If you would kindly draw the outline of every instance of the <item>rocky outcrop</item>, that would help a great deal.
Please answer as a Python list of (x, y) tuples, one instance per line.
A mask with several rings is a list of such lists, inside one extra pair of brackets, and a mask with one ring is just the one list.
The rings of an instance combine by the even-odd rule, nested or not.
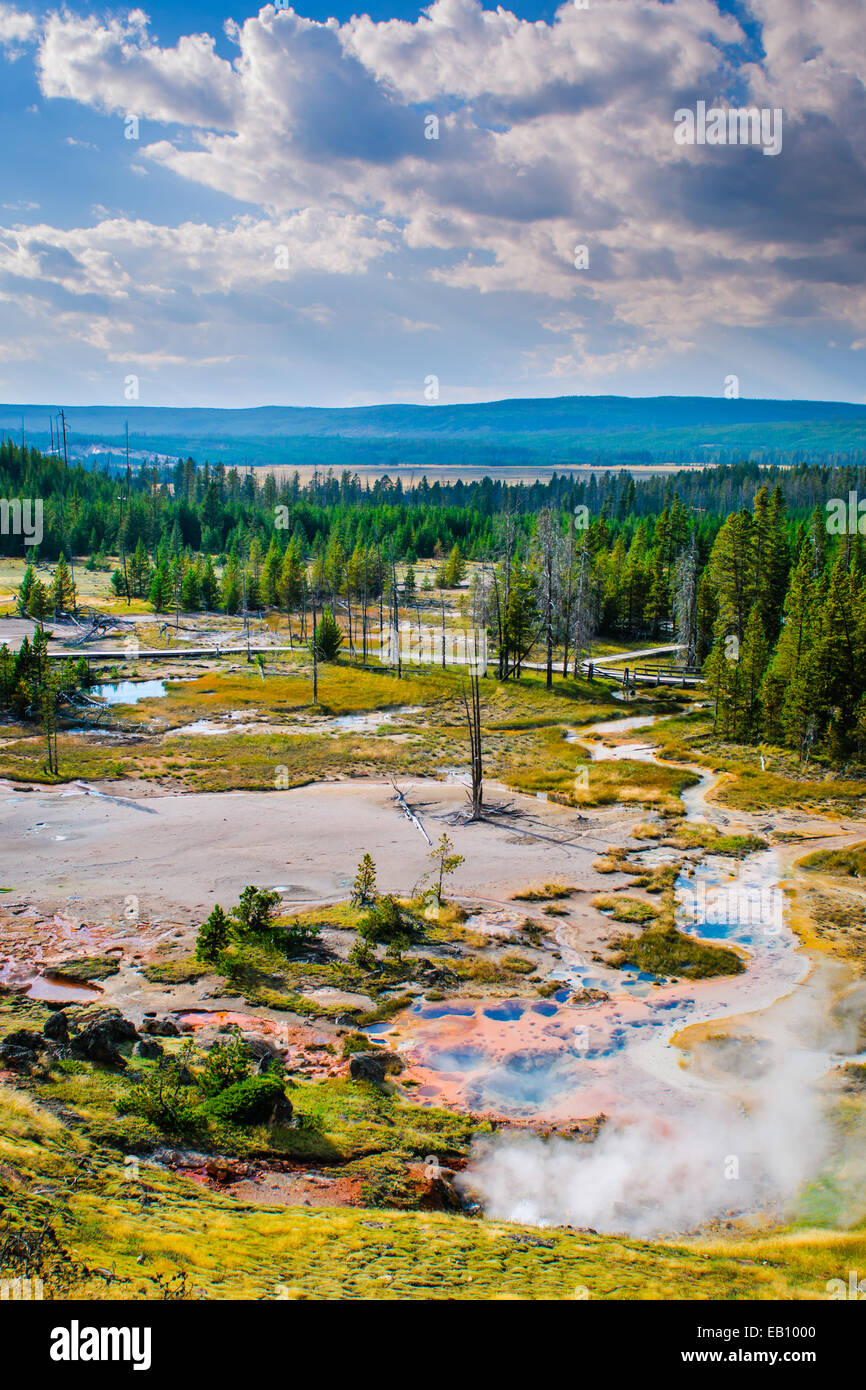
[(62, 1046), (67, 1044), (70, 1038), (69, 1023), (66, 1013), (61, 1010), (51, 1014), (43, 1026), (43, 1033), (44, 1037)]
[(172, 1019), (160, 1019), (154, 1016), (146, 1015), (140, 1027), (139, 1032), (150, 1036), (176, 1037), (181, 1035), (178, 1025)]
[(355, 1052), (350, 1056), (349, 1073), (353, 1080), (364, 1081), (379, 1087), (383, 1086), (388, 1075), (398, 1073), (403, 1070), (404, 1064), (400, 1055), (394, 1052), (382, 1050)]
[(96, 1016), (93, 1021), (70, 1041), (69, 1052), (72, 1057), (118, 1068), (127, 1066), (117, 1044), (125, 1042), (139, 1042), (139, 1034), (134, 1025), (117, 1011), (105, 1011)]

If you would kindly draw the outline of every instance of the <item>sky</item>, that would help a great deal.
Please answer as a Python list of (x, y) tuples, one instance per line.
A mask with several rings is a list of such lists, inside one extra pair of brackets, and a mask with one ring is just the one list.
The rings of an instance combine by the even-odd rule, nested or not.
[[(395, 0), (365, 7), (298, 0), (298, 8), (164, 0), (137, 8), (69, 0), (62, 6), (0, 3), (0, 401), (195, 406), (426, 404), (572, 394), (694, 394), (866, 401), (866, 29), (862, 0), (528, 0), (488, 10), (477, 0), (441, 0), (423, 9)], [(683, 143), (683, 111), (695, 112), (755, 106), (783, 137), (775, 155), (755, 143)]]

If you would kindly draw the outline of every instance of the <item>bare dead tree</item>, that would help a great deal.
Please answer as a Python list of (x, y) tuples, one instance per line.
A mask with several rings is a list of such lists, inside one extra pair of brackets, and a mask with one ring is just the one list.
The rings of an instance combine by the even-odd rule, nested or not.
[(551, 689), (553, 682), (553, 654), (555, 634), (555, 617), (560, 579), (562, 539), (557, 516), (550, 508), (545, 508), (539, 513), (536, 537), (536, 561), (540, 573), (541, 629), (544, 635), (545, 649), (546, 688)]
[(470, 744), (471, 774), (471, 821), (477, 821), (483, 817), (483, 765), (479, 677), (477, 673), (470, 671), (470, 689), (467, 695), (465, 677), (461, 678), (462, 697), (467, 720)]
[(592, 558), (587, 539), (584, 539), (578, 558), (573, 610), (572, 634), (574, 646), (574, 659), (573, 672), (575, 680), (579, 677), (581, 664), (584, 657), (590, 653), (592, 640), (595, 630), (595, 598), (593, 587), (591, 566)]
[(687, 548), (683, 550), (677, 558), (674, 568), (673, 587), (673, 608), (676, 640), (685, 650), (685, 665), (692, 668), (697, 662), (697, 564), (695, 531), (692, 530)]

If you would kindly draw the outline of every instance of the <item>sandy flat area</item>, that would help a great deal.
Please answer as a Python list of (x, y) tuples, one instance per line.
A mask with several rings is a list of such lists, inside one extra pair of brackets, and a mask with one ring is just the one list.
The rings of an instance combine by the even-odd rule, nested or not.
[[(361, 856), (369, 850), (377, 863), (379, 891), (410, 892), (431, 868), (428, 841), (399, 811), (390, 783), (357, 781), (314, 785), (281, 792), (189, 793), (132, 799), (112, 789), (109, 796), (90, 794), (79, 786), (23, 791), (11, 784), (0, 784), (0, 887), (12, 890), (6, 901), (22, 898), (52, 910), (71, 903), (76, 915), (97, 914), (119, 919), (128, 896), (137, 897), (142, 918), (193, 916), (217, 903), (232, 904), (247, 883), (281, 887), (286, 900), (299, 902), (346, 897)], [(434, 843), (445, 830), (465, 860), (451, 881), (449, 892), (502, 902), (527, 885), (556, 880), (599, 891), (605, 882), (590, 866), (611, 840), (621, 840), (635, 816), (620, 816), (615, 829), (604, 815), (585, 822), (565, 808), (489, 787), (489, 802), (510, 802), (521, 814), (491, 823), (450, 825), (449, 818), (466, 805), (464, 787), (430, 780), (399, 783)]]

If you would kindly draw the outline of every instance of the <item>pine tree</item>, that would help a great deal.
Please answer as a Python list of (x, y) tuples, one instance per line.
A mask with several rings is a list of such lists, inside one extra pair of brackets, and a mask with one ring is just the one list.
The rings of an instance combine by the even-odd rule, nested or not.
[(304, 593), (306, 573), (298, 538), (293, 534), (288, 544), (282, 560), (278, 588), (278, 597), (280, 604), (288, 613), (299, 607)]
[(180, 601), (182, 609), (187, 612), (194, 612), (199, 610), (201, 606), (201, 581), (198, 566), (194, 563), (186, 568), (181, 582)]
[(459, 544), (455, 543), (451, 551), (445, 566), (446, 583), (445, 587), (457, 587), (463, 582), (466, 572), (466, 565), (460, 549)]
[(785, 504), (781, 489), (777, 486), (770, 496), (766, 487), (760, 488), (754, 500), (753, 553), (755, 600), (759, 607), (765, 632), (771, 643), (775, 641), (779, 633), (788, 580), (789, 558), (785, 532)]
[(780, 635), (763, 683), (762, 698), (763, 711), (762, 720), (765, 736), (776, 741), (792, 742), (797, 747), (801, 747), (813, 708), (814, 694), (809, 677), (811, 666), (806, 660), (814, 644), (817, 625), (817, 604), (818, 586), (813, 573), (814, 554), (810, 543), (803, 538), (785, 599)]
[(863, 630), (860, 620), (859, 596), (846, 565), (844, 555), (840, 554), (831, 572), (819, 623), (819, 635), (815, 646), (814, 657), (817, 670), (818, 698), (815, 713), (819, 734), (827, 733), (831, 755), (839, 760), (849, 756), (853, 744), (854, 712), (863, 688), (866, 656), (863, 645)]
[(142, 598), (149, 594), (153, 571), (144, 541), (139, 536), (132, 558), (128, 563), (131, 591), (134, 596)]
[(318, 661), (335, 662), (343, 642), (343, 635), (330, 609), (325, 608), (320, 619), (316, 624), (313, 639), (316, 651)]
[(21, 615), (26, 615), (29, 610), (30, 597), (36, 578), (35, 570), (32, 564), (28, 564), (25, 569), (16, 596), (16, 610)]
[(352, 890), (351, 903), (356, 906), (364, 906), (373, 904), (376, 900), (376, 868), (373, 860), (369, 853), (365, 853), (358, 867)]
[(754, 552), (752, 541), (752, 518), (748, 512), (737, 512), (728, 517), (720, 529), (710, 555), (709, 564), (710, 575), (717, 594), (718, 618), (725, 635), (735, 634), (742, 643), (748, 618), (755, 596)]
[(738, 680), (740, 698), (734, 726), (735, 736), (742, 741), (753, 742), (760, 738), (762, 709), (761, 698), (762, 684), (770, 657), (770, 646), (767, 637), (760, 605), (756, 602), (750, 614), (740, 652)]
[(215, 962), (221, 953), (229, 945), (231, 937), (231, 922), (220, 905), (216, 905), (206, 920), (199, 928), (196, 944), (196, 957), (207, 962)]
[(226, 614), (237, 614), (240, 609), (242, 601), (242, 586), (237, 562), (234, 557), (230, 556), (225, 566), (221, 580), (220, 591), (221, 604)]
[(51, 590), (51, 597), (54, 613), (65, 612), (74, 612), (77, 605), (76, 587), (73, 581), (65, 556), (61, 553), (58, 559)]
[(167, 562), (163, 559), (155, 569), (152, 576), (149, 595), (149, 600), (155, 612), (161, 613), (169, 610), (173, 600), (173, 588)]
[(278, 594), (282, 563), (283, 559), (274, 535), (271, 541), (262, 569), (260, 590), (262, 602), (269, 607), (275, 606), (278, 602)]
[(40, 627), (51, 615), (54, 610), (54, 606), (51, 594), (45, 584), (40, 579), (34, 579), (28, 597), (27, 615), (35, 620)]
[(205, 611), (210, 612), (214, 611), (217, 607), (219, 599), (219, 584), (215, 572), (212, 557), (208, 554), (205, 559), (201, 577), (201, 604)]

